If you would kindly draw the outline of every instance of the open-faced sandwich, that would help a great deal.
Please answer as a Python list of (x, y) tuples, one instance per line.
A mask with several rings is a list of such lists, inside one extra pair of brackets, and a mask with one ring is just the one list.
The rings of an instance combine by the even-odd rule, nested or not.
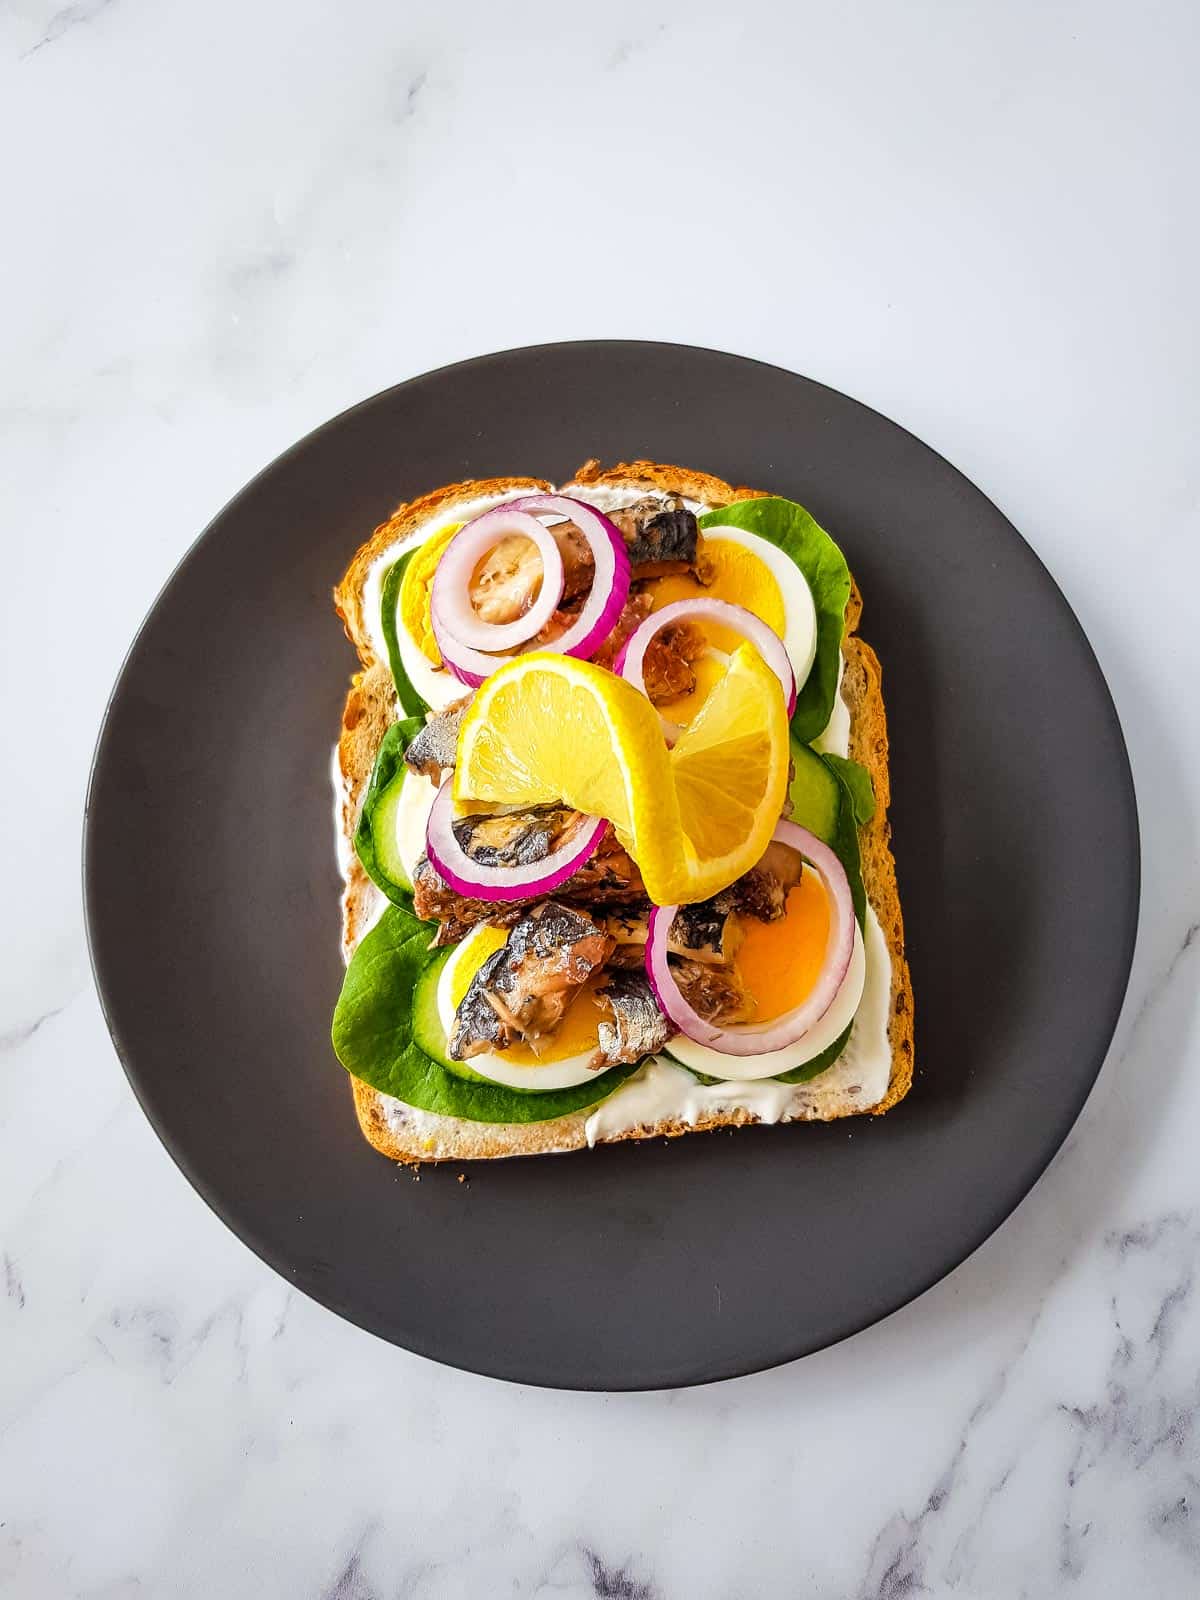
[(332, 1030), (368, 1141), (407, 1163), (530, 1154), (749, 1123), (821, 1119), (890, 1109), (910, 1088), (913, 1006), (888, 828), (888, 748), (878, 658), (857, 635), (861, 601), (839, 547), (800, 505), (697, 472), (640, 461), (602, 470), (591, 460), (562, 488), (531, 478), (484, 479), (448, 486), (402, 506), (358, 551), (334, 597), (359, 659), (334, 760), (346, 975)]

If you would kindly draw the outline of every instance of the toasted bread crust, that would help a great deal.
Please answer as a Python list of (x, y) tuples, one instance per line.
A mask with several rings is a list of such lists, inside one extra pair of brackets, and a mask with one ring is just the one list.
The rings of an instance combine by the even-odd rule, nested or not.
[[(886, 1096), (870, 1111), (884, 1114), (909, 1091), (913, 1070), (913, 1000), (887, 815), (890, 796), (887, 729), (879, 658), (856, 634), (862, 608), (861, 596), (853, 580), (843, 643), (844, 669), (841, 692), (851, 715), (850, 754), (871, 772), (876, 794), (876, 815), (860, 832), (864, 886), (888, 944), (892, 963), (890, 1033), (892, 1068)], [(379, 1152), (393, 1160), (413, 1164), (563, 1152), (586, 1146), (586, 1123), (594, 1108), (550, 1121), (520, 1125), (477, 1123), (416, 1113), (398, 1127), (385, 1097), (360, 1080), (351, 1078), (355, 1105), (364, 1136)], [(378, 745), (395, 713), (395, 698), (388, 669), (373, 663), (367, 643), (366, 671), (355, 676), (346, 702), (338, 751), (343, 787), (340, 811), (344, 837), (351, 840)], [(398, 537), (405, 537), (418, 523), (453, 502), (514, 487), (551, 488), (537, 480), (491, 479), (451, 487), (403, 507), (362, 547), (335, 593), (338, 609), (355, 644), (350, 615), (361, 635), (361, 610), (351, 611), (350, 590), (360, 586), (373, 559)], [(709, 474), (646, 461), (627, 462), (604, 470), (591, 460), (580, 468), (571, 484), (656, 489), (716, 507), (765, 492), (732, 485)], [(352, 856), (343, 901), (343, 946), (347, 959), (377, 912), (381, 897)], [(603, 1142), (681, 1136), (688, 1133), (754, 1124), (758, 1116), (743, 1109), (706, 1111), (694, 1123), (673, 1119), (603, 1135)], [(863, 1110), (848, 1098), (822, 1111), (823, 1121)]]
[(765, 497), (766, 491), (743, 486), (734, 487), (713, 475), (678, 466), (639, 460), (603, 469), (597, 460), (590, 459), (581, 465), (569, 484), (562, 486), (565, 494), (571, 486), (655, 489), (699, 502), (713, 509), (745, 499)]

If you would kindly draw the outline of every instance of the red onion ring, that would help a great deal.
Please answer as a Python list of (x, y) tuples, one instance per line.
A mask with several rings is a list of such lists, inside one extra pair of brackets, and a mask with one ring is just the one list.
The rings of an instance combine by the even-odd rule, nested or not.
[[(649, 644), (664, 626), (691, 619), (705, 619), (736, 632), (755, 646), (764, 661), (781, 682), (789, 719), (794, 711), (797, 695), (795, 677), (787, 651), (781, 639), (766, 623), (744, 607), (716, 599), (696, 598), (674, 602), (651, 614), (633, 632), (616, 658), (613, 670), (645, 694), (644, 659)], [(660, 713), (666, 736), (672, 740), (680, 731), (678, 725)]]
[(450, 781), (441, 786), (430, 811), (426, 832), (426, 849), (431, 864), (454, 891), (469, 898), (499, 901), (510, 901), (553, 892), (569, 879), (594, 853), (609, 824), (602, 818), (591, 818), (569, 843), (538, 862), (520, 867), (484, 866), (474, 860), (460, 847), (453, 831), (454, 815)]
[[(562, 556), (552, 535), (537, 518), (504, 505), (493, 508), (470, 522), (452, 538), (437, 565), (431, 590), (431, 617), (435, 636), (443, 658), (458, 677), (470, 673), (486, 675), (501, 663), (497, 654), (527, 642), (546, 624), (560, 602), (564, 584)], [(478, 562), (505, 536), (515, 534), (532, 541), (541, 557), (543, 574), (537, 599), (524, 615), (506, 624), (490, 624), (479, 617), (470, 602), (469, 587)]]
[(627, 600), (631, 570), (625, 543), (619, 530), (609, 519), (586, 503), (566, 496), (538, 494), (519, 498), (509, 503), (510, 508), (524, 512), (557, 514), (573, 522), (579, 529), (589, 547), (595, 569), (592, 588), (575, 623), (548, 647), (555, 652), (583, 659), (590, 658), (610, 634)]
[(844, 981), (854, 949), (855, 919), (850, 889), (844, 868), (835, 853), (810, 831), (781, 819), (771, 839), (798, 852), (813, 866), (823, 880), (831, 905), (830, 929), (822, 967), (812, 990), (802, 1003), (782, 1016), (762, 1024), (745, 1024), (723, 1029), (704, 1020), (686, 1001), (669, 968), (666, 939), (679, 906), (651, 908), (644, 961), (649, 981), (663, 1011), (685, 1035), (724, 1055), (749, 1056), (783, 1049), (799, 1040), (828, 1010)]
[[(511, 529), (535, 537), (525, 526), (513, 528), (517, 516), (535, 523), (542, 537), (554, 543), (548, 528), (536, 520), (535, 513), (549, 513), (571, 520), (582, 533), (594, 563), (593, 585), (576, 621), (546, 649), (584, 659), (590, 658), (610, 634), (626, 603), (632, 573), (624, 541), (614, 523), (586, 503), (562, 495), (532, 495), (509, 501), (478, 518), (452, 540), (438, 566), (434, 581), (431, 608), (435, 636), (445, 665), (454, 677), (470, 687), (478, 687), (486, 677), (513, 658), (512, 654), (483, 654), (457, 636), (460, 630), (453, 625), (453, 617), (440, 623), (437, 607), (438, 580), (447, 557), (467, 531), (488, 518), (509, 517)], [(501, 626), (525, 628), (535, 612), (540, 612), (547, 593), (553, 593), (544, 576), (538, 604), (518, 622)], [(547, 621), (561, 598), (562, 585), (560, 580), (553, 603), (535, 632)], [(555, 557), (561, 573), (561, 556), (555, 543)]]

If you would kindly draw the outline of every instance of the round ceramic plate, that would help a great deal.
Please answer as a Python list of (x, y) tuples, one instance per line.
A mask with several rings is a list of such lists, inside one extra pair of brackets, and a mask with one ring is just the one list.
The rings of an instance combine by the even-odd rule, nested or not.
[[(716, 352), (650, 343), (596, 342), (535, 347), (481, 358), (404, 383), (327, 423), (266, 469), (211, 524), (170, 580), (132, 647), (109, 706), (94, 762), (85, 833), (86, 909), (95, 974), (114, 1042), (140, 1102), (172, 1156), (221, 1219), (291, 1283), (367, 1330), (441, 1361), (526, 1383), (597, 1389), (668, 1387), (745, 1373), (813, 1352), (895, 1310), (948, 1272), (989, 1235), (1035, 1183), (1083, 1105), (1114, 1030), (1131, 962), (1138, 910), (1139, 850), (1132, 780), (1114, 707), (1085, 635), (1046, 569), (996, 508), (951, 466), (904, 430), (839, 393), (785, 371)], [(842, 544), (865, 598), (862, 632), (881, 656), (890, 727), (894, 844), (916, 996), (916, 1080), (909, 1098), (885, 1118), (727, 1132), (546, 1157), (425, 1170), (419, 1183), (364, 1143), (328, 1030), (342, 974), (329, 760), (353, 659), (329, 595), (357, 546), (400, 500), (462, 477), (529, 472), (563, 482), (586, 457), (680, 462), (802, 501)]]

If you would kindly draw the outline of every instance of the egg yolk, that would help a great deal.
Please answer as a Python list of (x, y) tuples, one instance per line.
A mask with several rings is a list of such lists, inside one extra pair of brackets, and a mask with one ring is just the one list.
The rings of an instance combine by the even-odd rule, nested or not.
[(811, 991), (823, 966), (830, 928), (830, 908), (825, 888), (818, 874), (806, 867), (800, 883), (787, 892), (784, 917), (771, 924), (747, 917), (741, 920), (744, 936), (735, 959), (735, 967), (744, 985), (756, 1001), (755, 1024), (770, 1021), (800, 1006)]
[(695, 688), (688, 694), (663, 704), (661, 708), (663, 714), (672, 722), (685, 726), (697, 715), (717, 683), (725, 674), (728, 668), (728, 657), (720, 653), (713, 653), (702, 657), (691, 664), (695, 680)]
[[(782, 590), (774, 575), (756, 555), (730, 540), (705, 536), (701, 546), (700, 561), (710, 582), (702, 585), (692, 574), (669, 575), (647, 583), (653, 613), (674, 602), (691, 599), (717, 599), (740, 606), (757, 616), (782, 638), (787, 620)], [(687, 695), (661, 705), (663, 715), (680, 726), (686, 726), (693, 720), (728, 667), (727, 657), (745, 640), (735, 630), (694, 617), (688, 625), (702, 632), (712, 652), (691, 663), (696, 685)]]
[(427, 659), (435, 666), (442, 666), (442, 657), (434, 635), (431, 614), (431, 594), (434, 575), (441, 557), (450, 541), (464, 524), (458, 523), (448, 525), (434, 534), (416, 549), (405, 571), (400, 588), (399, 603), (400, 623)]
[[(717, 599), (741, 606), (758, 617), (782, 638), (786, 624), (786, 608), (781, 588), (773, 573), (757, 555), (728, 539), (704, 535), (700, 555), (705, 574), (712, 578), (708, 584), (700, 584), (692, 574), (669, 575), (648, 582), (652, 612), (674, 602), (686, 599)], [(714, 648), (730, 654), (742, 641), (741, 636), (728, 629), (705, 623), (704, 631)]]
[[(540, 1055), (525, 1043), (515, 1043), (499, 1053), (511, 1065), (535, 1067), (548, 1064), (595, 1049), (598, 1045), (598, 1026), (601, 1019), (601, 1005), (596, 998), (596, 988), (608, 979), (602, 971), (593, 974), (580, 989), (553, 1034), (543, 1041)], [(489, 927), (476, 936), (478, 958), (471, 963), (462, 962), (450, 981), (450, 1000), (456, 1010), (465, 995), (475, 973), (488, 957), (506, 944), (507, 931)]]

